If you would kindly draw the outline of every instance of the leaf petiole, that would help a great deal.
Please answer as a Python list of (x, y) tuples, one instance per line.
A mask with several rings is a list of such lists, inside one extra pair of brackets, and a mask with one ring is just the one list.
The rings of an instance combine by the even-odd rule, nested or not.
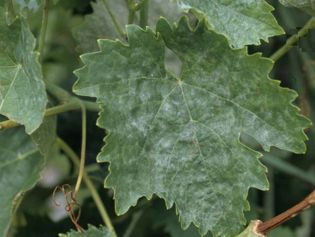
[(87, 125), (86, 126), (87, 122), (86, 110), (85, 105), (81, 102), (79, 102), (80, 104), (82, 116), (82, 129), (81, 148), (81, 154), (80, 161), (79, 172), (75, 188), (75, 190), (74, 194), (76, 195), (79, 191), (82, 180), (84, 174), (84, 170), (86, 155), (86, 143)]
[(41, 33), (40, 31), (39, 41), (38, 50), (40, 54), (40, 59), (42, 60), (43, 51), (45, 43), (47, 27), (48, 22), (48, 18), (49, 2), (51, 0), (45, 0), (44, 2), (43, 11), (41, 27)]
[[(84, 101), (76, 99), (73, 99), (68, 102), (61, 105), (56, 106), (49, 108), (45, 111), (44, 117), (48, 117), (51, 116), (70, 111), (74, 110), (81, 109), (81, 103), (83, 103), (84, 104), (86, 109), (90, 111), (98, 112), (99, 110), (98, 106), (95, 102)], [(12, 128), (19, 126), (20, 126), (20, 124), (12, 120), (6, 120), (1, 122), (0, 123), (0, 130), (2, 130)]]
[(308, 33), (310, 29), (315, 28), (315, 17), (312, 17), (304, 26), (301, 30), (299, 30), (297, 34), (292, 35), (281, 48), (276, 51), (270, 58), (271, 59), (276, 62), (278, 60), (289, 51), (296, 42), (302, 37)]

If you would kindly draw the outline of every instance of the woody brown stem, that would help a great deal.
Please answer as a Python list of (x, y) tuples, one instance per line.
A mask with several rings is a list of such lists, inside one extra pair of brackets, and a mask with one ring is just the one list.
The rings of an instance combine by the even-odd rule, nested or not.
[(315, 205), (315, 190), (303, 200), (299, 203), (286, 211), (278, 215), (267, 221), (260, 223), (257, 228), (258, 233), (264, 234), (280, 225), (286, 221), (294, 217), (301, 212), (310, 207), (314, 205)]

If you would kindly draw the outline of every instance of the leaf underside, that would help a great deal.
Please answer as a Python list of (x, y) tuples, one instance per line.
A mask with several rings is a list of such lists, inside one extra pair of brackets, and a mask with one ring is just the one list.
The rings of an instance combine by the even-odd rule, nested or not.
[[(145, 30), (133, 25), (127, 26), (128, 46), (118, 41), (99, 40), (100, 51), (81, 56), (85, 66), (75, 72), (79, 79), (74, 88), (74, 92), (80, 95), (96, 97), (102, 109), (98, 122), (99, 126), (106, 129), (110, 134), (106, 139), (106, 146), (98, 157), (98, 162), (110, 162), (110, 173), (105, 182), (105, 186), (114, 189), (115, 206), (117, 214), (123, 214), (143, 196), (150, 198), (155, 194), (164, 199), (168, 209), (175, 203), (183, 229), (187, 227), (193, 222), (204, 236), (209, 230), (216, 236), (235, 236), (246, 222), (242, 211), (249, 205), (245, 201), (250, 187), (266, 190), (268, 185), (265, 175), (266, 168), (258, 161), (259, 154), (240, 142), (240, 134), (245, 133), (257, 140), (266, 151), (272, 146), (298, 153), (304, 152), (306, 137), (302, 129), (309, 125), (309, 121), (297, 114), (298, 109), (290, 104), (296, 97), (296, 93), (288, 89), (281, 88), (278, 81), (271, 80), (267, 77), (273, 65), (270, 60), (263, 58), (258, 54), (248, 56), (245, 49), (233, 51), (224, 37), (208, 30), (202, 21), (194, 31), (190, 28), (186, 18), (182, 18), (177, 26), (171, 26), (162, 18), (157, 25), (158, 35), (149, 29)], [(183, 64), (179, 77), (165, 69), (165, 51), (166, 47), (176, 54)]]
[(264, 0), (240, 0), (236, 1), (226, 0), (213, 0), (209, 1), (199, 0), (177, 0), (179, 6), (185, 11), (192, 10), (197, 16), (201, 18), (205, 17), (211, 27), (217, 32), (225, 35), (228, 39), (231, 45), (237, 48), (242, 48), (246, 45), (253, 45), (251, 44), (259, 45), (261, 39), (267, 41), (269, 37), (277, 35), (284, 34), (284, 32), (277, 22), (271, 12), (274, 8)]
[(1, 211), (0, 218), (0, 236), (6, 236), (6, 232), (10, 225), (11, 219), (23, 195), (23, 193), (32, 188), (37, 182), (40, 177), (40, 172), (43, 166), (44, 159), (43, 159), (35, 145), (32, 141), (29, 136), (26, 135), (22, 128), (20, 128), (0, 132), (0, 137), (0, 197), (1, 197), (0, 206)]
[(42, 122), (47, 101), (44, 82), (43, 82), (41, 70), (38, 60), (38, 53), (34, 52), (35, 40), (27, 24), (23, 19), (14, 21), (12, 25), (7, 25), (3, 3), (0, 3), (0, 114), (4, 115), (13, 120), (21, 124), (25, 125), (26, 132), (30, 134), (38, 128)]

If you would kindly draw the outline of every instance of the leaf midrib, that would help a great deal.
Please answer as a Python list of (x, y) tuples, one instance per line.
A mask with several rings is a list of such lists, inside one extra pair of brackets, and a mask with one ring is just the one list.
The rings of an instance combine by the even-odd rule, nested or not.
[(37, 149), (33, 149), (25, 153), (21, 156), (16, 156), (15, 159), (12, 160), (1, 165), (0, 164), (0, 169), (3, 169), (4, 167), (9, 166), (15, 163), (26, 159), (30, 157), (37, 152), (39, 151)]

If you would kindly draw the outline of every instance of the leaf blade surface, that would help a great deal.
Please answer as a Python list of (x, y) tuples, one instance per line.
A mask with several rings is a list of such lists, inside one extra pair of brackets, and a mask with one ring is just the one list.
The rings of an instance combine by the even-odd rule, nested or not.
[[(135, 26), (128, 26), (128, 45), (108, 40), (99, 40), (100, 51), (81, 56), (85, 66), (76, 73), (79, 79), (73, 90), (78, 94), (96, 97), (103, 110), (98, 121), (99, 126), (108, 130), (110, 134), (106, 139), (106, 146), (97, 158), (101, 162), (110, 162), (110, 173), (105, 182), (106, 187), (113, 187), (117, 214), (123, 214), (142, 197), (152, 198), (153, 193), (164, 199), (169, 209), (175, 202), (182, 226), (186, 228), (193, 222), (204, 234), (210, 231), (216, 236), (235, 236), (245, 222), (243, 211), (246, 207), (247, 190), (251, 187), (265, 190), (268, 186), (265, 174), (265, 167), (256, 159), (261, 155), (239, 142), (240, 133), (248, 133), (254, 138), (268, 151), (272, 145), (298, 153), (305, 152), (303, 128), (310, 124), (306, 119), (297, 115), (298, 110), (289, 103), (297, 96), (293, 91), (279, 87), (279, 83), (268, 78), (273, 62), (258, 55), (247, 55), (246, 50), (232, 50), (224, 37), (211, 31), (202, 23), (194, 30), (189, 27), (186, 19), (182, 18), (177, 26), (170, 26), (165, 19), (160, 20), (157, 26), (160, 37), (148, 29), (144, 31)], [(173, 51), (183, 63), (182, 70), (179, 78), (166, 70), (164, 65), (165, 47)], [(289, 113), (292, 119), (286, 118)]]
[(15, 210), (18, 206), (24, 192), (28, 191), (30, 189), (36, 184), (40, 177), (40, 172), (43, 166), (44, 160), (40, 154), (36, 146), (21, 128), (6, 131), (0, 133), (0, 159), (1, 163), (0, 168), (0, 195), (1, 199), (0, 206), (1, 210), (0, 221), (0, 232), (1, 236), (6, 236), (6, 232), (10, 226), (11, 218), (13, 217)]
[(111, 237), (112, 235), (105, 227), (97, 228), (91, 225), (90, 224), (88, 230), (82, 233), (76, 231), (72, 231), (66, 234), (59, 234), (59, 237), (94, 237)]
[(220, 0), (205, 1), (203, 0), (178, 0), (177, 3), (184, 11), (192, 10), (197, 16), (201, 18), (205, 17), (212, 28), (219, 33), (224, 34), (228, 39), (231, 45), (237, 48), (242, 48), (246, 45), (250, 45), (252, 44), (259, 45), (261, 39), (266, 41), (269, 37), (285, 33), (280, 27), (271, 13), (273, 9), (265, 0), (240, 0), (242, 1)]
[(16, 20), (12, 25), (8, 26), (5, 17), (5, 9), (0, 5), (0, 113), (17, 122), (24, 125), (27, 133), (30, 134), (38, 128), (42, 122), (47, 101), (47, 97), (41, 71), (40, 65), (38, 61), (38, 53), (34, 51), (35, 45), (35, 40), (25, 20)]

